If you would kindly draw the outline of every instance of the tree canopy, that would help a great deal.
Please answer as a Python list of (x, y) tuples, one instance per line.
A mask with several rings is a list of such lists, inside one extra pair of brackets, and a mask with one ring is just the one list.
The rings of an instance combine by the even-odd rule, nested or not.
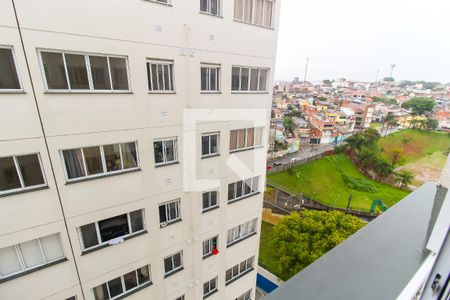
[(402, 106), (404, 108), (411, 109), (414, 114), (421, 115), (432, 111), (435, 105), (435, 101), (433, 99), (421, 97), (415, 97), (403, 103)]
[(283, 218), (273, 229), (269, 240), (277, 251), (283, 274), (288, 278), (292, 276), (319, 258), (324, 254), (339, 244), (365, 225), (363, 221), (351, 215), (336, 211), (327, 212), (323, 211), (303, 210), (299, 213), (295, 212), (290, 215)]

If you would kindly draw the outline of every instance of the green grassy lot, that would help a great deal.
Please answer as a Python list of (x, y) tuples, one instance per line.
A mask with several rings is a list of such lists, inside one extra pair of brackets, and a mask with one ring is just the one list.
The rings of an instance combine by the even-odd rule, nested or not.
[(261, 233), (259, 253), (259, 265), (266, 269), (270, 272), (282, 279), (286, 280), (289, 278), (282, 278), (281, 266), (277, 258), (277, 254), (276, 250), (270, 245), (269, 241), (269, 237), (273, 229), (274, 225), (263, 221), (261, 227)]
[(361, 210), (369, 211), (373, 200), (379, 198), (389, 207), (393, 205), (406, 196), (409, 192), (398, 188), (369, 179), (362, 173), (357, 168), (345, 154), (338, 154), (310, 162), (303, 165), (297, 166), (287, 171), (275, 173), (268, 175), (268, 182), (280, 187), (289, 192), (296, 194), (302, 194), (308, 197), (325, 204), (331, 206), (346, 208), (349, 196), (353, 196), (351, 204), (351, 208)]
[(400, 131), (383, 138), (378, 141), (378, 145), (380, 149), (383, 149), (382, 156), (386, 156), (390, 149), (398, 148), (403, 150), (405, 158), (405, 164), (416, 161), (427, 156), (431, 155), (436, 152), (443, 152), (450, 147), (450, 134), (443, 132), (418, 130), (414, 129), (409, 129)]

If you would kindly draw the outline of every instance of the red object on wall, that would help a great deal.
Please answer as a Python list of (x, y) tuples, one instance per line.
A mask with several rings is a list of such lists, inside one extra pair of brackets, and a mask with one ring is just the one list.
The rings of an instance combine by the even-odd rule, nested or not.
[(220, 251), (216, 248), (215, 247), (212, 251), (212, 255), (217, 255), (219, 252)]

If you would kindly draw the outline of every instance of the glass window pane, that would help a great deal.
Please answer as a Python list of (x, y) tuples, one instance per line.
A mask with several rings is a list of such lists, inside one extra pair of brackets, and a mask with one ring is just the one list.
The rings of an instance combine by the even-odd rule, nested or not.
[(13, 157), (2, 157), (4, 158), (0, 158), (0, 191), (12, 190), (13, 189), (21, 188), (21, 184), (20, 181), (14, 162)]
[(209, 140), (210, 142), (210, 136), (202, 136), (202, 155), (209, 155), (210, 153)]
[(211, 14), (215, 15), (219, 15), (219, 1), (221, 0), (210, 0), (210, 6), (211, 6), (210, 8)]
[(112, 239), (126, 235), (130, 233), (128, 223), (128, 219), (126, 214), (118, 216), (100, 221), (98, 222), (100, 231), (100, 234), (102, 242), (108, 241)]
[(241, 71), (241, 91), (248, 91), (249, 89), (249, 75), (250, 69), (248, 68), (242, 68)]
[(235, 198), (235, 185), (234, 183), (230, 183), (229, 185), (228, 183), (228, 200), (231, 200)]
[(61, 244), (59, 236), (59, 234), (55, 234), (40, 238), (41, 243), (44, 253), (45, 258), (47, 262), (62, 258), (64, 257), (64, 255)]
[(164, 81), (165, 89), (166, 91), (170, 91), (171, 90), (169, 82), (170, 82), (169, 77), (170, 72), (169, 71), (169, 65), (163, 65), (164, 71)]
[(239, 265), (237, 265), (232, 268), (233, 277), (236, 277), (239, 273)]
[(173, 220), (177, 219), (177, 202), (172, 202), (167, 204), (169, 214), (168, 218), (169, 220)]
[(138, 278), (139, 285), (140, 285), (146, 282), (150, 281), (150, 271), (148, 266), (145, 266), (137, 270)]
[(14, 246), (4, 248), (0, 249), (0, 275), (2, 276), (6, 276), (8, 275), (19, 271), (22, 270), (16, 251)]
[(105, 157), (106, 165), (107, 172), (117, 171), (122, 169), (121, 164), (120, 153), (119, 144), (110, 144), (112, 145), (107, 145), (103, 146), (104, 153)]
[(247, 269), (250, 269), (253, 265), (253, 257), (249, 258), (247, 260)]
[(98, 239), (95, 224), (91, 223), (80, 227), (81, 235), (83, 242), (83, 244), (85, 249), (98, 245), (99, 242)]
[(259, 91), (266, 91), (267, 80), (267, 76), (268, 70), (266, 69), (262, 69), (260, 70), (259, 87)]
[(216, 206), (217, 204), (217, 191), (211, 191), (210, 194), (210, 200), (211, 206)]
[(230, 150), (234, 150), (237, 149), (238, 132), (238, 130), (231, 130), (230, 133)]
[(250, 194), (252, 190), (251, 187), (251, 179), (247, 179), (246, 181), (245, 179), (244, 190), (244, 194), (246, 195)]
[(167, 220), (166, 209), (166, 205), (164, 204), (159, 206), (159, 211), (160, 223), (166, 222)]
[(138, 286), (137, 278), (136, 273), (136, 271), (133, 271), (124, 275), (125, 290), (129, 290)]
[(201, 70), (201, 90), (203, 91), (207, 91), (208, 89), (208, 75), (207, 77), (208, 72), (208, 68), (204, 67), (202, 67)]
[(169, 65), (170, 75), (170, 83), (169, 90), (174, 91), (174, 83), (173, 85), (174, 77), (173, 68), (173, 64), (171, 64)]
[(98, 300), (106, 300), (110, 299), (109, 296), (106, 283), (104, 284), (103, 284), (94, 288), (93, 290), (95, 299)]
[(111, 90), (110, 75), (109, 77), (108, 64), (107, 57), (99, 56), (89, 56), (90, 66), (92, 76), (93, 84), (93, 88), (96, 90)]
[(144, 229), (143, 216), (143, 212), (142, 210), (138, 210), (130, 213), (130, 219), (132, 232), (136, 232)]
[(238, 181), (236, 184), (236, 198), (238, 198), (242, 196), (243, 195), (242, 191), (243, 193), (242, 187), (243, 181)]
[(210, 154), (213, 154), (218, 153), (218, 135), (216, 134), (210, 136)]
[(64, 160), (66, 168), (67, 175), (69, 179), (81, 177), (86, 176), (83, 164), (81, 149), (73, 149), (71, 150), (64, 150), (63, 153)]
[(262, 25), (263, 17), (263, 4), (264, 0), (255, 0), (255, 18), (254, 22), (255, 24)]
[(163, 142), (161, 141), (156, 141), (158, 142), (154, 142), (154, 151), (155, 163), (162, 163), (164, 162), (163, 157)]
[(162, 64), (158, 64), (157, 67), (157, 72), (158, 80), (159, 90), (164, 91), (165, 89), (164, 83), (163, 80), (164, 80), (163, 73), (163, 66)]
[(228, 281), (232, 279), (232, 269), (228, 269), (226, 272), (226, 281)]
[(240, 273), (244, 272), (246, 269), (246, 261), (244, 261), (240, 263)]
[(235, 0), (234, 14), (234, 18), (239, 20), (243, 20), (243, 1), (245, 0)]
[(255, 145), (261, 145), (262, 143), (262, 129), (264, 128), (259, 127), (257, 129), (256, 127), (255, 138)]
[(39, 159), (37, 154), (30, 154), (32, 155), (19, 156), (17, 159), (20, 168), (23, 181), (26, 187), (31, 186), (45, 184), (40, 164)]
[(240, 89), (240, 68), (238, 67), (233, 67), (232, 70), (232, 88), (231, 86), (232, 91), (239, 91)]
[(273, 5), (272, 1), (265, 1), (264, 21), (264, 25), (270, 27), (272, 26), (272, 13)]
[(257, 192), (259, 189), (259, 177), (255, 177), (253, 178), (252, 187), (252, 192)]
[(147, 65), (149, 73), (149, 90), (157, 90), (157, 80), (156, 69), (156, 65), (154, 64), (148, 63)]
[(113, 88), (115, 90), (127, 90), (129, 89), (128, 84), (128, 80), (127, 67), (126, 60), (125, 58), (109, 57), (109, 58), (111, 73)]
[(251, 73), (250, 88), (251, 91), (257, 91), (258, 89), (258, 79), (259, 69), (251, 69)]
[(19, 244), (20, 252), (24, 261), (26, 267), (28, 268), (43, 264), (45, 262), (41, 252), (38, 240), (35, 239), (30, 241)]
[(119, 277), (108, 282), (108, 286), (111, 298), (112, 298), (123, 293), (121, 278)]
[(101, 158), (100, 149), (97, 145), (93, 147), (89, 147), (83, 148), (83, 151), (87, 169), (88, 175), (103, 173), (103, 168)]
[(46, 79), (47, 85), (49, 89), (68, 89), (67, 79), (66, 76), (62, 54), (63, 53), (41, 52), (42, 63)]
[(205, 282), (207, 283), (204, 283), (203, 288), (203, 293), (204, 295), (208, 293), (209, 291), (209, 282)]
[(240, 129), (239, 131), (239, 135), (238, 148), (245, 148), (246, 131), (246, 129)]
[(210, 281), (210, 290), (213, 291), (216, 289), (216, 282), (217, 278), (216, 278)]
[(164, 259), (164, 263), (165, 273), (167, 273), (173, 270), (172, 257), (169, 257)]
[(244, 0), (244, 7), (245, 5), (244, 12), (244, 21), (248, 22), (252, 22), (253, 6), (253, 0)]
[(64, 54), (65, 56), (70, 85), (71, 89), (89, 89), (89, 85), (86, 64), (84, 55), (74, 54)]
[(20, 85), (15, 64), (12, 51), (11, 49), (0, 48), (0, 89), (21, 89)]
[(135, 142), (130, 142), (132, 143), (127, 143), (121, 144), (122, 156), (124, 167), (124, 169), (135, 168), (138, 166), (136, 144)]
[(176, 161), (175, 160), (175, 141), (173, 140), (168, 140), (170, 141), (165, 141), (166, 151), (166, 162)]
[(178, 253), (173, 256), (174, 267), (177, 268), (181, 267), (182, 263), (181, 258), (181, 253)]
[(208, 12), (208, 1), (210, 0), (200, 0), (200, 11), (204, 12)]
[(255, 132), (254, 128), (248, 128), (247, 131), (247, 144), (246, 142), (247, 147), (250, 147), (254, 146), (254, 140), (255, 136), (254, 135), (254, 130)]
[(210, 83), (209, 90), (213, 91), (217, 91), (218, 90), (217, 85), (217, 68), (211, 68), (210, 71)]

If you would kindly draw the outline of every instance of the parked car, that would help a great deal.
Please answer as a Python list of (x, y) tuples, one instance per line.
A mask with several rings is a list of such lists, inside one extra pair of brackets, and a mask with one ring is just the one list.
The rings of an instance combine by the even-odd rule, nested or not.
[(280, 162), (274, 162), (273, 165), (273, 167), (281, 166), (283, 164)]

